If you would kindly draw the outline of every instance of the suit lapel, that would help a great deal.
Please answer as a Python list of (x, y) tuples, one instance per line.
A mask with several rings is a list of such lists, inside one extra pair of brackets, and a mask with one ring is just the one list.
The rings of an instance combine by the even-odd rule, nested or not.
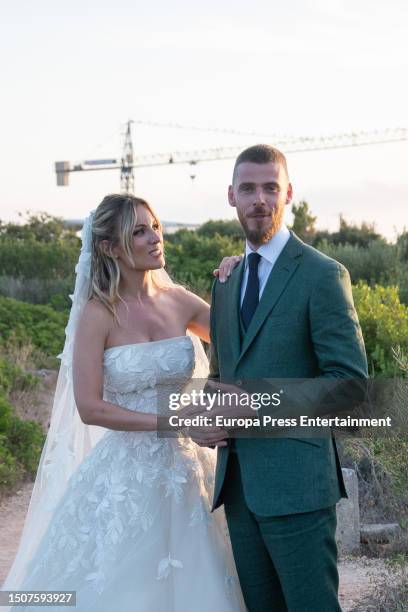
[(277, 260), (270, 274), (264, 289), (261, 299), (250, 324), (244, 337), (238, 361), (242, 358), (255, 338), (268, 315), (270, 314), (276, 303), (299, 264), (299, 258), (302, 253), (301, 241), (291, 232), (291, 236)]
[(231, 302), (231, 314), (229, 322), (229, 329), (232, 348), (232, 352), (233, 362), (236, 363), (239, 358), (241, 348), (240, 331), (240, 300), (241, 286), (245, 262), (245, 258), (243, 258), (234, 271), (233, 271), (229, 280), (229, 295)]

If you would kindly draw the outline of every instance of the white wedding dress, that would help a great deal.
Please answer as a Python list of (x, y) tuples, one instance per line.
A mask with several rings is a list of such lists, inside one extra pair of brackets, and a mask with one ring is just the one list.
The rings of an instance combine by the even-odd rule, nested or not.
[[(187, 438), (159, 438), (155, 432), (125, 432), (109, 430), (92, 449), (73, 474), (33, 558), (29, 562), (21, 590), (76, 590), (76, 612), (208, 612), (239, 612), (245, 610), (236, 574), (222, 510), (210, 514), (210, 504), (215, 465), (215, 450), (200, 448)], [(178, 393), (191, 378), (195, 361), (194, 348), (190, 335), (146, 343), (132, 344), (106, 349), (104, 356), (104, 396), (106, 400), (135, 411), (155, 412), (162, 401), (168, 401), (168, 393)], [(40, 610), (61, 609), (56, 607), (22, 606), (11, 610)]]

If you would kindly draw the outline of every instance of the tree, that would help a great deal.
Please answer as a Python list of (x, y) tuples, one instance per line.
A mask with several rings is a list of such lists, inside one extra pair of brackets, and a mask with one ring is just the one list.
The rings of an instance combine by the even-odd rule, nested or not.
[[(65, 226), (63, 219), (43, 212), (33, 214), (27, 211), (24, 223), (20, 224), (11, 222), (7, 223), (0, 222), (0, 238), (4, 238), (14, 240), (32, 241), (46, 243), (50, 243), (61, 240), (68, 240), (80, 245), (80, 241), (74, 230)], [(24, 217), (20, 212), (19, 217)]]
[(312, 215), (307, 202), (303, 200), (298, 203), (292, 205), (292, 212), (294, 216), (294, 219), (292, 227), (293, 231), (303, 240), (308, 243), (312, 243), (316, 232), (315, 224), (316, 220), (316, 217)]
[(370, 242), (377, 241), (385, 242), (385, 239), (375, 231), (375, 225), (363, 221), (360, 226), (347, 222), (344, 217), (340, 214), (340, 226), (338, 231), (331, 234), (330, 241), (336, 244), (349, 244), (365, 248), (369, 245)]
[(197, 230), (197, 233), (202, 236), (211, 237), (215, 236), (217, 234), (221, 236), (226, 236), (235, 240), (240, 240), (240, 241), (244, 239), (244, 234), (240, 224), (238, 220), (235, 219), (231, 220), (210, 220), (201, 225)]
[(399, 257), (400, 260), (408, 263), (408, 231), (405, 231), (399, 235), (397, 239), (397, 250)]

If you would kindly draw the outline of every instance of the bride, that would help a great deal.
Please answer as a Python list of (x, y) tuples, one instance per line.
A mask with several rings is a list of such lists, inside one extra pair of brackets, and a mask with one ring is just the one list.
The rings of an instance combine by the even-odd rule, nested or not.
[[(76, 269), (77, 277), (49, 432), (42, 455), (19, 550), (2, 590), (76, 591), (76, 610), (83, 612), (178, 612), (203, 611), (241, 612), (244, 608), (222, 513), (209, 513), (216, 451), (196, 445), (188, 438), (161, 438), (157, 436), (158, 410), (169, 393), (180, 392), (192, 377), (206, 377), (207, 363), (199, 338), (208, 341), (209, 307), (203, 300), (172, 282), (164, 271), (163, 242), (160, 223), (148, 203), (131, 195), (109, 195), (84, 223), (81, 255)], [(219, 430), (210, 430), (201, 440), (216, 445), (225, 445)], [(51, 606), (32, 606), (24, 599), (17, 610), (49, 610)]]

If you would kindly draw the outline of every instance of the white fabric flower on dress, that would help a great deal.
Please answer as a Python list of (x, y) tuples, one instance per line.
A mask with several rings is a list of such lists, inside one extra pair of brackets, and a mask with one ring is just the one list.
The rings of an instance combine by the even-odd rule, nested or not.
[(172, 559), (170, 553), (169, 553), (168, 557), (164, 558), (159, 562), (158, 569), (157, 579), (159, 580), (168, 578), (170, 574), (172, 567), (179, 569), (183, 569), (183, 565), (181, 561), (174, 559)]

